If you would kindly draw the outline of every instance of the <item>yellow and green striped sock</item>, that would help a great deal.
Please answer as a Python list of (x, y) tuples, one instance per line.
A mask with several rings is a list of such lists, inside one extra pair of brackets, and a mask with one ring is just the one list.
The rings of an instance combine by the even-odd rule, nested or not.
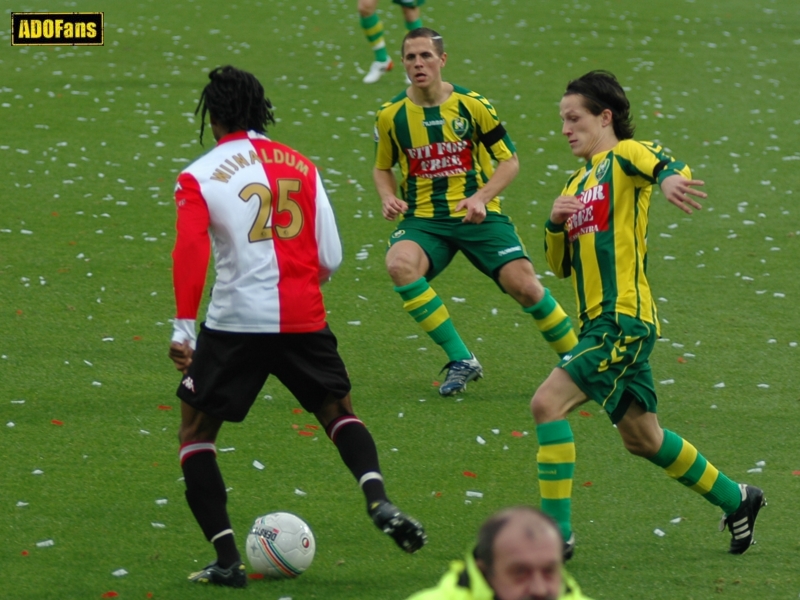
[(394, 288), (401, 296), (404, 301), (404, 310), (409, 313), (422, 328), (447, 354), (449, 361), (467, 360), (472, 356), (453, 326), (449, 313), (439, 297), (424, 277), (408, 285)]
[(578, 340), (570, 319), (558, 302), (553, 297), (549, 290), (545, 289), (544, 297), (536, 305), (522, 309), (533, 316), (537, 327), (553, 350), (561, 357), (567, 354), (577, 344)]
[(376, 13), (366, 17), (361, 17), (360, 20), (361, 27), (373, 49), (376, 61), (385, 62), (388, 58), (388, 54), (386, 50), (384, 36), (384, 25)]
[(571, 523), (571, 498), (576, 454), (573, 433), (567, 420), (564, 419), (537, 425), (536, 430), (539, 447), (537, 455), (539, 485), (542, 511), (553, 518), (558, 524), (564, 539), (568, 540), (572, 532)]
[(658, 452), (648, 460), (664, 469), (669, 476), (702, 495), (706, 499), (713, 504), (722, 508), (726, 514), (731, 514), (739, 508), (741, 501), (741, 494), (738, 485), (718, 470), (701, 455), (693, 445), (678, 435), (665, 429), (662, 445)]

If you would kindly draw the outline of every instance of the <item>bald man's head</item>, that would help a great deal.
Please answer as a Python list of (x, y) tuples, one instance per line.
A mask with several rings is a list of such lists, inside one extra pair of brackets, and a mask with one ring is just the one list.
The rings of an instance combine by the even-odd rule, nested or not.
[(560, 593), (563, 543), (558, 527), (551, 519), (534, 508), (522, 506), (507, 509), (495, 514), (484, 523), (479, 532), (477, 545), (474, 553), (477, 563), (499, 600), (555, 600)]

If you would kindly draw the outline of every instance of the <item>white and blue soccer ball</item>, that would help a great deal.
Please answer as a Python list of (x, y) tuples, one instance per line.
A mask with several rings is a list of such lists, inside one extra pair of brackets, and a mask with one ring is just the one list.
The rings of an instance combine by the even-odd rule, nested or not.
[(311, 564), (314, 558), (316, 545), (314, 536), (308, 524), (296, 515), (285, 512), (274, 512), (256, 519), (247, 537), (246, 552), (250, 565), (255, 572), (271, 578), (295, 578), (304, 572)]

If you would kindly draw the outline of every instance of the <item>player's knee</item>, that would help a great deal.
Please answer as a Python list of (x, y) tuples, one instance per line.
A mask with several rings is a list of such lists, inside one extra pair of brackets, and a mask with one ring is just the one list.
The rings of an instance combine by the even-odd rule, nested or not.
[(653, 441), (643, 437), (632, 437), (628, 436), (623, 438), (624, 445), (627, 451), (636, 456), (644, 458), (649, 458), (657, 454), (658, 448)]
[(371, 15), (375, 12), (376, 8), (376, 0), (359, 0), (357, 5), (357, 9), (361, 17), (367, 17)]
[(418, 273), (418, 267), (411, 261), (407, 255), (399, 254), (391, 257), (387, 257), (386, 266), (389, 275), (396, 286), (406, 285), (415, 281), (422, 275)]
[(547, 394), (540, 389), (533, 396), (530, 404), (531, 412), (536, 423), (540, 424), (557, 420), (565, 417)]

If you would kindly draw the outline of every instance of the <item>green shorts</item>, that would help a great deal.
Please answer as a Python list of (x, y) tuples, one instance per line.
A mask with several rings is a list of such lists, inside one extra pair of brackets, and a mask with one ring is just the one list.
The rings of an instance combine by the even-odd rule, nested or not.
[(520, 258), (530, 259), (523, 243), (509, 217), (498, 213), (489, 213), (481, 224), (464, 223), (459, 219), (431, 219), (412, 217), (404, 219), (390, 237), (388, 247), (400, 241), (414, 241), (421, 247), (429, 259), (430, 267), (425, 276), (428, 281), (432, 280), (447, 267), (459, 249), (473, 265), (496, 282), (500, 268), (507, 263)]
[(418, 7), (424, 4), (425, 0), (392, 0), (394, 3), (403, 7), (410, 8)]
[(618, 424), (634, 400), (648, 412), (656, 413), (657, 399), (649, 359), (657, 337), (655, 325), (618, 313), (603, 313), (585, 326), (581, 332), (577, 346), (559, 362), (558, 366), (564, 369), (583, 392), (606, 410), (613, 423)]

